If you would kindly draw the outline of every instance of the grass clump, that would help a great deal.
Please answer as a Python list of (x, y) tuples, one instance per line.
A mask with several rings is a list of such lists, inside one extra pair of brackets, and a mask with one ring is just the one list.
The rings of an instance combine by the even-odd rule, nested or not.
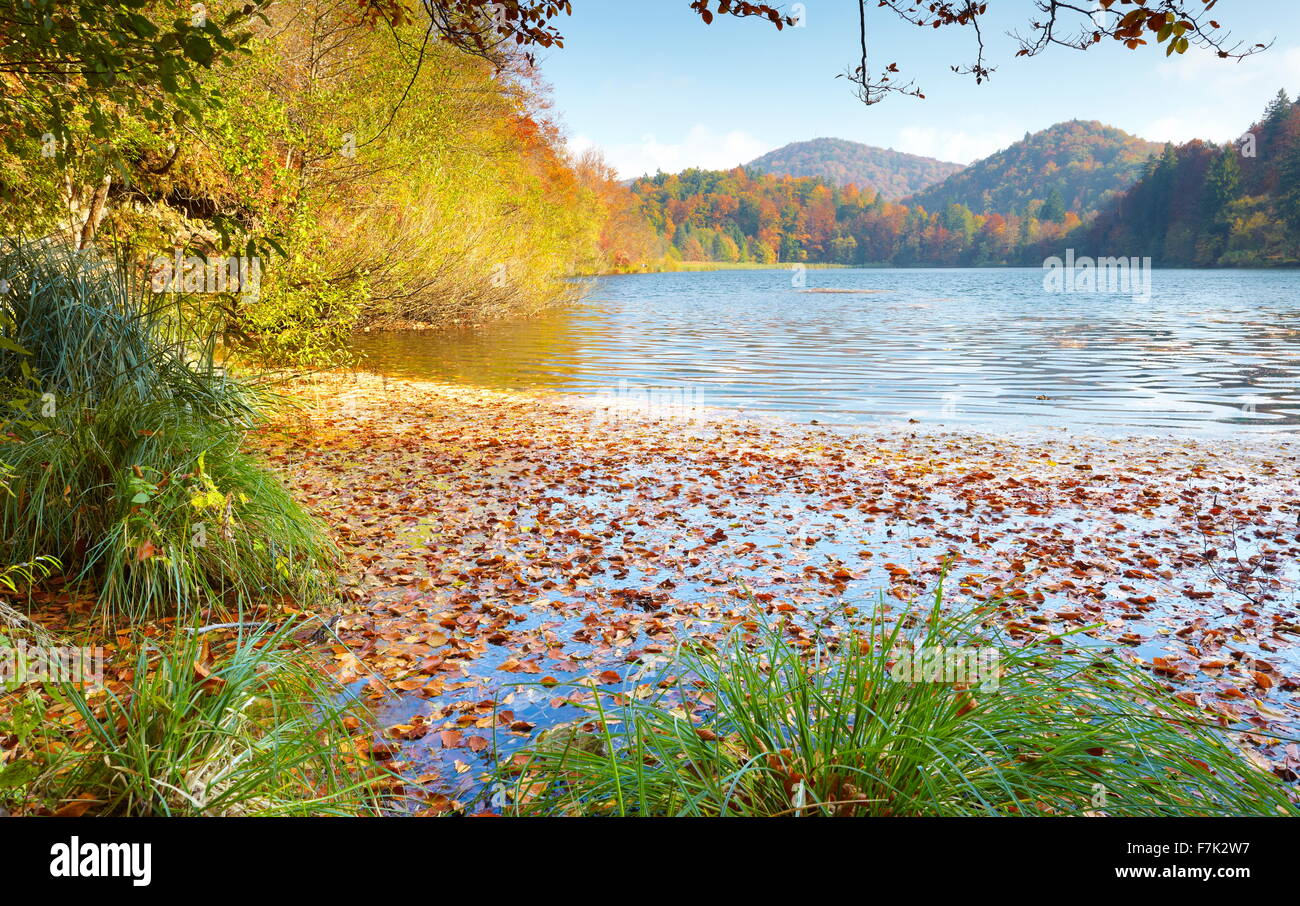
[(0, 380), (14, 400), (0, 442), (0, 465), (7, 473), (11, 491), (0, 499), (0, 536), (7, 562), (28, 562), (39, 556), (56, 556), (74, 579), (94, 582), (101, 616), (137, 620), (166, 612), (192, 613), (215, 602), (231, 608), (272, 596), (302, 602), (318, 595), (332, 552), (318, 527), (273, 475), (242, 448), (247, 434), (262, 422), (275, 400), (265, 389), (228, 375), (214, 361), (215, 335), (198, 326), (202, 319), (173, 299), (134, 290), (123, 270), (86, 253), (55, 244), (19, 242), (0, 246)]
[(357, 756), (353, 734), (368, 726), (361, 712), (291, 638), (299, 624), (291, 622), (279, 628), (259, 628), (243, 632), (223, 646), (210, 646), (205, 636), (183, 630), (161, 648), (141, 645), (130, 682), (122, 689), (94, 690), (75, 686), (63, 687), (57, 697), (66, 699), (82, 722), (66, 750), (46, 737), (33, 746), (46, 753), (61, 751), (27, 790), (27, 802), (48, 802), (53, 809), (83, 805), (90, 814), (118, 816), (350, 815), (376, 813), (376, 776)]
[[(1297, 815), (1300, 811), (1284, 784), (1248, 763), (1200, 711), (1174, 697), (1138, 669), (1062, 636), (1019, 645), (1005, 644), (991, 607), (951, 614), (943, 610), (939, 591), (932, 607), (892, 620), (881, 609), (834, 635), (800, 630), (789, 617), (758, 617), (735, 625), (717, 645), (681, 644), (664, 677), (613, 696), (595, 690), (583, 732), (592, 745), (579, 745), (572, 736), (537, 744), (498, 770), (519, 814), (686, 816), (1063, 816)], [(997, 663), (993, 673), (949, 675), (928, 652), (982, 652), (979, 664)]]

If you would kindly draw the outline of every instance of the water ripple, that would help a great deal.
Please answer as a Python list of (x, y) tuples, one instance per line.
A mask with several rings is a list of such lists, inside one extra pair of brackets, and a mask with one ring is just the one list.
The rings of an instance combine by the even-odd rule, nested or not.
[(497, 387), (538, 388), (586, 394), (675, 387), (703, 404), (827, 423), (866, 424), (912, 418), (929, 423), (1012, 430), (1052, 427), (1132, 433), (1219, 433), (1300, 430), (1300, 273), (1283, 271), (1155, 271), (1149, 300), (1109, 294), (1055, 295), (1045, 293), (1038, 269), (943, 270), (808, 270), (806, 288), (876, 290), (872, 293), (801, 293), (784, 270), (634, 275), (602, 279), (584, 304), (531, 321), (433, 333), (367, 335), (356, 343), (374, 371)]

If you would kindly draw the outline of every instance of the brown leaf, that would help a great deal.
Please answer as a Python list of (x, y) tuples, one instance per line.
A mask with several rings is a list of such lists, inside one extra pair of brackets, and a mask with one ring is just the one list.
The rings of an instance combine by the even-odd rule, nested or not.
[(226, 680), (213, 674), (214, 662), (209, 639), (205, 637), (202, 643), (199, 655), (193, 665), (196, 677), (200, 680), (202, 689), (206, 692), (215, 693), (224, 687)]
[(54, 812), (55, 817), (67, 817), (76, 818), (81, 817), (94, 805), (102, 801), (89, 794), (82, 794), (78, 798), (66, 803)]

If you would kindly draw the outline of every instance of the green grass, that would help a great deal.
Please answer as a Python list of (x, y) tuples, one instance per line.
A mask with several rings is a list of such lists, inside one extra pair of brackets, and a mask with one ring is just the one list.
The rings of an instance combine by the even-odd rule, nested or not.
[[(905, 619), (889, 619), (880, 608), (839, 638), (817, 632), (802, 637), (788, 618), (757, 617), (730, 630), (721, 644), (683, 643), (667, 671), (673, 682), (649, 681), (618, 694), (598, 693), (588, 705), (587, 723), (537, 742), (526, 757), (497, 769), (518, 814), (699, 816), (1230, 815), (1296, 815), (1299, 809), (1283, 784), (1249, 764), (1218, 729), (1140, 671), (1062, 637), (1018, 647), (1001, 638), (992, 609), (950, 614), (941, 609), (941, 590), (933, 604)], [(997, 650), (1001, 662), (995, 689), (898, 679), (899, 654), (915, 646)]]
[(350, 716), (364, 729), (369, 724), (291, 635), (300, 625), (289, 623), (279, 628), (247, 631), (223, 647), (206, 648), (203, 636), (182, 630), (161, 651), (144, 643), (134, 666), (134, 678), (126, 690), (97, 692), (69, 686), (62, 692), (88, 727), (28, 789), (28, 801), (49, 801), (54, 808), (71, 801), (89, 801), (92, 815), (140, 816), (347, 815), (376, 813), (376, 775), (362, 766), (351, 747)]
[(6, 470), (11, 491), (0, 499), (0, 532), (5, 562), (28, 562), (45, 555), (59, 559), (72, 580), (93, 583), (101, 617), (136, 620), (163, 613), (191, 614), (212, 606), (233, 610), (278, 597), (309, 605), (321, 596), (333, 552), (318, 525), (294, 501), (277, 478), (243, 448), (246, 437), (278, 401), (262, 387), (227, 375), (213, 362), (214, 335), (201, 327), (202, 320), (169, 297), (156, 297), (131, 286), (123, 271), (84, 252), (48, 244), (8, 243), (0, 254), (0, 275), (9, 285), (0, 302), (0, 382), (13, 400), (0, 442), (0, 467)]

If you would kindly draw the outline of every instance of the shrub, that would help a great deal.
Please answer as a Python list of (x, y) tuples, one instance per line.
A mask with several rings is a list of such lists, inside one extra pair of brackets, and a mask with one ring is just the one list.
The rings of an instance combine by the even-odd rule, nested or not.
[(55, 803), (89, 802), (93, 814), (128, 816), (213, 816), (356, 814), (376, 811), (376, 777), (357, 757), (350, 727), (367, 727), (360, 711), (291, 638), (298, 625), (292, 622), (278, 628), (261, 628), (243, 632), (215, 655), (202, 634), (182, 630), (161, 651), (142, 643), (128, 688), (100, 693), (72, 686), (63, 692), (87, 727), (34, 783), (27, 798)]
[(263, 387), (227, 375), (214, 361), (215, 337), (180, 303), (133, 290), (123, 268), (115, 268), (86, 253), (51, 244), (11, 243), (0, 252), (0, 275), (8, 284), (0, 303), (0, 381), (20, 390), (18, 404), (0, 441), (0, 465), (9, 471), (11, 491), (0, 500), (0, 534), (8, 561), (29, 561), (43, 555), (59, 558), (74, 579), (95, 582), (101, 616), (137, 619), (160, 612), (192, 612), (214, 603), (232, 608), (270, 597), (315, 598), (333, 554), (317, 526), (275, 477), (242, 448), (247, 432), (259, 424), (275, 400)]
[[(795, 632), (791, 619), (756, 617), (734, 627), (720, 645), (682, 644), (669, 670), (675, 678), (662, 690), (653, 682), (616, 697), (595, 693), (581, 746), (571, 734), (559, 743), (544, 739), (500, 770), (520, 814), (766, 816), (795, 815), (928, 816), (997, 815), (1297, 815), (1297, 805), (1280, 782), (1249, 764), (1201, 714), (1131, 667), (1060, 636), (1019, 646), (1005, 644), (987, 609), (947, 615), (937, 594), (932, 610), (891, 622), (881, 611), (839, 636)], [(1000, 653), (996, 690), (937, 682), (910, 682), (897, 679), (900, 658), (913, 649), (994, 649)]]

